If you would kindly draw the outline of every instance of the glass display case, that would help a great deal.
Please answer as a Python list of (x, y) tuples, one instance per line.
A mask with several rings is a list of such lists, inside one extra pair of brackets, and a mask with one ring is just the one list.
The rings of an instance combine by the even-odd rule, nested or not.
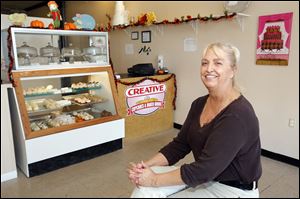
[(116, 110), (115, 87), (111, 68), (94, 67), (77, 70), (73, 69), (43, 70), (35, 71), (30, 73), (26, 72), (13, 72), (13, 77), (16, 84), (16, 91), (26, 137), (28, 139), (64, 131), (89, 125), (92, 125), (120, 118)]
[(12, 49), (3, 49), (5, 57), (6, 63), (10, 63), (9, 56), (9, 51), (14, 59), (13, 70), (23, 70), (52, 69), (81, 67), (92, 66), (109, 66), (108, 41), (108, 33), (105, 32), (70, 30), (44, 29), (24, 28), (12, 27), (9, 34), (8, 30), (2, 30), (2, 41), (5, 47), (8, 41), (12, 43), (8, 45)]
[(15, 88), (9, 89), (9, 98), (17, 165), (28, 177), (37, 175), (99, 156), (122, 148), (122, 140), (125, 136), (125, 130), (124, 119), (119, 116), (117, 109), (117, 99), (116, 88), (113, 71), (109, 64), (108, 43), (108, 32), (39, 29), (11, 27), (8, 31), (2, 29), (2, 41), (4, 46), (3, 51), (7, 63), (14, 62), (11, 74)]
[(122, 148), (122, 140), (125, 136), (125, 130), (124, 119), (119, 116), (117, 109), (116, 88), (111, 67), (88, 67), (84, 68), (76, 68), (45, 70), (31, 70), (29, 71), (15, 70), (11, 73), (14, 80), (15, 87), (9, 91), (9, 95), (12, 117), (12, 122), (16, 153), (16, 158), (17, 164), (26, 175), (30, 177), (54, 170), (72, 164), (93, 158)]

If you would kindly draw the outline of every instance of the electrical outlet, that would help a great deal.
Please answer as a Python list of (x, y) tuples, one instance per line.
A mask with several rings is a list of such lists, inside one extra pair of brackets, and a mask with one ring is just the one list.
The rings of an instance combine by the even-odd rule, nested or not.
[(289, 119), (289, 125), (288, 123), (289, 127), (294, 127), (295, 123), (295, 119)]

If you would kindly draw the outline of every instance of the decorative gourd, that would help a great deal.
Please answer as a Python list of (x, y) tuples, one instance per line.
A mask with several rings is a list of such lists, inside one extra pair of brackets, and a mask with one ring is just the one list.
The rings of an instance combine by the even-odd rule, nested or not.
[(30, 26), (33, 27), (40, 28), (44, 28), (44, 23), (42, 21), (38, 20), (33, 20), (32, 22), (31, 20)]
[(73, 30), (77, 29), (76, 25), (73, 23), (68, 23), (70, 27), (71, 30)]

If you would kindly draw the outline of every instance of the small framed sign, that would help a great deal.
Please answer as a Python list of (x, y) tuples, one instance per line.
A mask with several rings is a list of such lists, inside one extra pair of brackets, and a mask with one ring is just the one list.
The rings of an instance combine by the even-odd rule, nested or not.
[(141, 39), (142, 43), (150, 43), (151, 41), (151, 31), (142, 31), (141, 35)]
[(134, 31), (132, 32), (131, 33), (131, 40), (138, 40), (139, 38), (139, 36), (138, 31)]

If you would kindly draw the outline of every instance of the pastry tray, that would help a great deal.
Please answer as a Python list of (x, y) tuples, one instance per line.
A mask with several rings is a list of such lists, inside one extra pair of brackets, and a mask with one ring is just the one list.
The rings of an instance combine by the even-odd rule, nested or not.
[(44, 115), (48, 115), (52, 112), (57, 111), (62, 111), (63, 107), (58, 107), (60, 108), (50, 109), (41, 109), (37, 111), (28, 111), (28, 116), (30, 117)]
[[(102, 100), (100, 101), (92, 101), (93, 100), (89, 97), (93, 97), (86, 93), (85, 94), (81, 94), (75, 95), (64, 96), (63, 99), (68, 100), (70, 100), (71, 101), (73, 105), (84, 106), (96, 104), (105, 102), (106, 100), (107, 99), (103, 99), (102, 97), (96, 96), (92, 96), (97, 98), (98, 97)], [(84, 103), (79, 103), (74, 100), (74, 99), (78, 97), (85, 97), (91, 100), (91, 101), (92, 102)]]

